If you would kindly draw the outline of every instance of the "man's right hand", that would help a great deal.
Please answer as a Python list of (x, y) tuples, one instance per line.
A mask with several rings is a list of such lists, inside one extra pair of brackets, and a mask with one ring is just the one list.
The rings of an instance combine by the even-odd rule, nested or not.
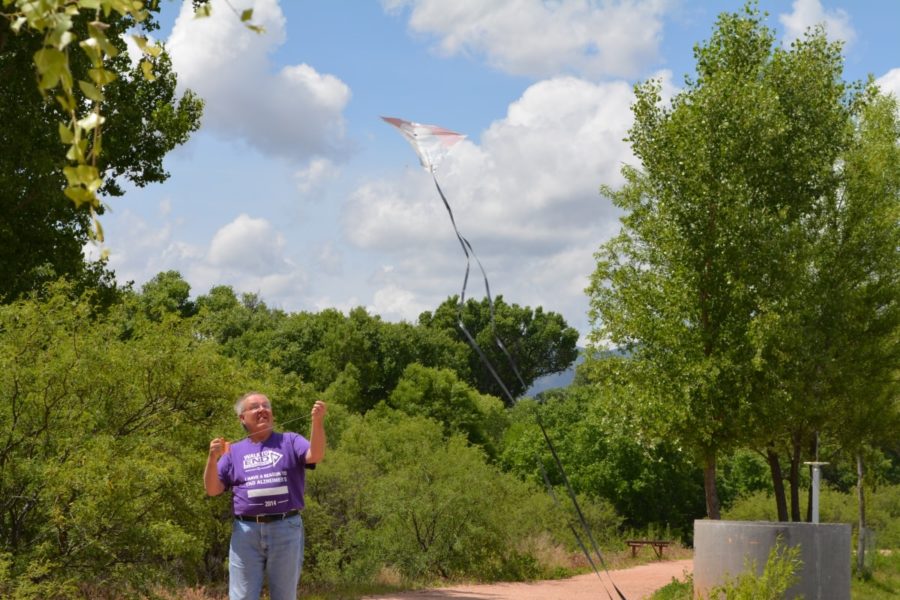
[(210, 442), (209, 451), (209, 457), (212, 459), (217, 460), (227, 452), (229, 448), (228, 442), (223, 438), (215, 438)]

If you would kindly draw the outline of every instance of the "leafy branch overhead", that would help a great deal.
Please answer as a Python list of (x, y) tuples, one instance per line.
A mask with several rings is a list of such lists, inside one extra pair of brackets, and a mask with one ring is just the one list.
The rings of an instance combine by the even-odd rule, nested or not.
[[(42, 36), (42, 43), (32, 56), (37, 78), (37, 88), (45, 99), (52, 96), (64, 116), (57, 126), (60, 141), (65, 147), (65, 195), (78, 208), (88, 208), (93, 222), (93, 238), (103, 241), (103, 230), (96, 216), (102, 211), (99, 196), (105, 184), (99, 161), (103, 151), (103, 126), (108, 118), (103, 104), (107, 101), (106, 88), (121, 76), (109, 66), (109, 62), (121, 53), (118, 37), (122, 31), (141, 27), (145, 32), (156, 26), (148, 26), (151, 11), (158, 11), (158, 0), (0, 0), (0, 54), (11, 37), (32, 33)], [(159, 62), (163, 53), (163, 47), (138, 32), (130, 36), (144, 55), (139, 63), (141, 77), (151, 82), (157, 78)], [(247, 28), (261, 33), (263, 28), (252, 23), (252, 9), (239, 13), (231, 7)], [(210, 16), (211, 10), (208, 2), (197, 2), (197, 17)], [(86, 71), (77, 75), (72, 63), (85, 60), (89, 63)], [(111, 28), (112, 22), (121, 22), (125, 26)]]

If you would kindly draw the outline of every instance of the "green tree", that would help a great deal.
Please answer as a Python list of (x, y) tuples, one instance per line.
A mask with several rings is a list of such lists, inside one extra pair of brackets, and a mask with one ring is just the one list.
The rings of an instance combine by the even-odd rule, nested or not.
[(662, 106), (659, 83), (651, 81), (637, 87), (630, 141), (643, 169), (624, 168), (627, 184), (620, 190), (603, 189), (626, 212), (621, 233), (598, 250), (598, 265), (589, 288), (595, 342), (608, 341), (629, 352), (621, 362), (621, 375), (647, 388), (647, 403), (640, 409), (649, 428), (690, 448), (703, 463), (708, 516), (719, 518), (719, 500), (716, 488), (716, 463), (718, 454), (746, 444), (770, 449), (777, 492), (777, 449), (786, 443), (792, 449), (791, 464), (797, 465), (824, 413), (797, 392), (810, 359), (797, 360), (776, 352), (793, 344), (807, 345), (806, 357), (816, 350), (797, 324), (807, 319), (811, 266), (819, 250), (817, 229), (840, 185), (840, 170), (835, 167), (846, 148), (853, 103), (853, 92), (841, 79), (841, 45), (827, 42), (823, 30), (814, 30), (787, 49), (779, 46), (752, 3), (740, 14), (721, 14), (710, 41), (696, 47), (697, 74), (667, 107)]
[(400, 380), (388, 398), (387, 404), (411, 416), (422, 416), (431, 418), (443, 424), (445, 434), (463, 433), (470, 443), (482, 447), (489, 457), (495, 457), (506, 422), (506, 417), (502, 402), (492, 396), (482, 395), (460, 379), (452, 370), (428, 368), (413, 362), (405, 370)]
[(94, 315), (90, 302), (72, 296), (71, 287), (53, 287), (39, 300), (22, 300), (0, 307), (0, 417), (7, 426), (0, 440), (0, 559), (9, 562), (8, 570), (0, 578), (0, 597), (21, 599), (83, 597), (92, 586), (111, 591), (140, 588), (156, 580), (198, 582), (220, 565), (205, 562), (210, 548), (223, 533), (217, 529), (224, 504), (203, 501), (196, 474), (202, 471), (203, 451), (214, 432), (228, 433), (236, 428), (229, 402), (244, 388), (245, 377), (208, 342), (198, 341), (186, 321), (169, 319), (160, 324), (139, 318), (129, 339), (119, 337), (124, 321), (135, 319), (120, 305), (103, 316)]
[(554, 486), (561, 486), (563, 482), (535, 420), (534, 411), (538, 410), (575, 492), (584, 495), (594, 504), (609, 503), (621, 517), (625, 526), (642, 529), (652, 526), (669, 527), (686, 538), (690, 535), (693, 520), (703, 515), (702, 490), (702, 474), (688, 455), (666, 440), (642, 435), (636, 416), (622, 399), (635, 391), (611, 385), (597, 386), (571, 386), (541, 394), (541, 405), (531, 400), (521, 400), (511, 412), (511, 423), (504, 436), (500, 464), (507, 470), (539, 485), (543, 483), (539, 465), (545, 470)]
[[(460, 319), (482, 349), (513, 398), (520, 396), (541, 376), (562, 371), (568, 368), (577, 358), (578, 331), (568, 326), (561, 315), (551, 312), (545, 312), (541, 306), (534, 309), (504, 302), (503, 296), (497, 296), (493, 303), (493, 315), (487, 297), (479, 301), (470, 298), (462, 308), (460, 316), (458, 297), (452, 296), (441, 304), (434, 312), (426, 311), (419, 316), (419, 324), (424, 327), (442, 331), (468, 346), (466, 338), (458, 325)], [(480, 392), (501, 398), (509, 405), (510, 400), (473, 348), (468, 351), (469, 381)], [(517, 366), (522, 381), (516, 375), (503, 351), (496, 343), (496, 339), (500, 340)]]
[[(394, 568), (407, 578), (460, 577), (491, 579), (536, 576), (538, 567), (529, 546), (540, 533), (556, 536), (561, 529), (560, 517), (552, 509), (550, 498), (536, 487), (501, 473), (486, 463), (482, 452), (457, 434), (446, 438), (439, 423), (422, 417), (411, 417), (383, 407), (353, 417), (338, 446), (329, 452), (329, 469), (309, 482), (310, 561), (316, 568), (341, 573), (347, 578), (359, 573), (372, 574), (380, 567)], [(323, 519), (323, 526), (317, 526), (313, 519)]]
[[(44, 34), (25, 28), (12, 32), (14, 21), (0, 14), (0, 121), (4, 124), (0, 131), (0, 194), (4, 199), (0, 214), (0, 297), (10, 301), (60, 276), (97, 281), (102, 280), (102, 270), (84, 261), (81, 250), (91, 236), (91, 214), (62, 194), (71, 178), (66, 174), (65, 148), (60, 142), (60, 127), (71, 119), (59, 103), (43, 97), (35, 83), (34, 55), (45, 46)], [(124, 32), (135, 25), (133, 18), (110, 15), (105, 33), (108, 44), (120, 52), (106, 61), (102, 71), (116, 78), (103, 87), (105, 113), (109, 121), (102, 134), (102, 153), (93, 166), (105, 184), (95, 192), (107, 196), (121, 196), (125, 180), (139, 186), (165, 180), (168, 175), (161, 164), (164, 156), (198, 128), (202, 104), (190, 91), (176, 98), (176, 78), (165, 52), (155, 59), (158, 79), (151, 83), (144, 78), (141, 70), (132, 67), (125, 49)], [(81, 51), (70, 53), (69, 66), (73, 80), (90, 82), (96, 68), (88, 57)], [(90, 17), (83, 15), (70, 18), (71, 33), (86, 38)], [(143, 25), (150, 31), (156, 26), (149, 14)], [(87, 106), (91, 100), (79, 96), (80, 103)], [(99, 137), (91, 142), (92, 147), (99, 147)], [(98, 203), (94, 210), (103, 212)]]
[(176, 315), (183, 318), (191, 316), (195, 311), (194, 303), (190, 301), (190, 284), (182, 278), (181, 274), (177, 271), (170, 270), (156, 275), (141, 287), (140, 302), (149, 318), (159, 321), (167, 315)]
[(202, 334), (220, 341), (225, 353), (245, 361), (256, 361), (299, 376), (320, 391), (331, 390), (332, 397), (354, 412), (365, 412), (388, 397), (409, 364), (416, 363), (437, 368), (449, 368), (465, 376), (467, 369), (465, 346), (449, 337), (445, 332), (403, 323), (387, 323), (358, 306), (346, 316), (336, 309), (327, 309), (318, 313), (302, 312), (288, 314), (270, 309), (255, 295), (243, 295), (240, 301), (229, 286), (218, 286), (197, 299), (198, 327)]

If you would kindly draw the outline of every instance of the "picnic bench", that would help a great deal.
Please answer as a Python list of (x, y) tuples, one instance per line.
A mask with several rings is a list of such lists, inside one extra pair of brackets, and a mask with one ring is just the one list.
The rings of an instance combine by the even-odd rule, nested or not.
[(652, 547), (658, 559), (662, 559), (663, 551), (664, 548), (672, 543), (668, 541), (658, 540), (626, 540), (627, 545), (631, 547), (633, 557), (636, 557), (636, 555), (638, 548), (648, 545)]

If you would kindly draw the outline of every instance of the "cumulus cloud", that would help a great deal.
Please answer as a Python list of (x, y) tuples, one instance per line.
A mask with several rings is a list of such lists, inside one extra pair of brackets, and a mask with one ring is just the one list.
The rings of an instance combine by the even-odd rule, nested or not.
[(820, 0), (795, 0), (792, 5), (793, 12), (779, 15), (779, 20), (785, 28), (784, 43), (788, 44), (801, 37), (807, 29), (820, 24), (824, 25), (825, 31), (828, 38), (835, 41), (840, 40), (849, 45), (854, 41), (856, 34), (850, 22), (850, 18), (847, 12), (842, 9), (826, 10), (822, 5)]
[[(258, 293), (270, 304), (298, 310), (309, 293), (308, 274), (291, 257), (286, 247), (284, 236), (267, 220), (242, 214), (215, 232), (208, 245), (187, 243), (177, 239), (177, 227), (170, 221), (152, 224), (133, 212), (126, 210), (118, 215), (119, 224), (108, 236), (109, 265), (116, 273), (119, 281), (135, 281), (139, 286), (161, 271), (178, 270), (190, 284), (194, 295), (204, 294), (212, 287), (218, 285), (230, 285), (239, 293)], [(94, 259), (98, 258), (98, 248), (89, 245), (84, 249), (87, 257)], [(118, 239), (116, 232), (126, 232), (127, 239)]]
[[(618, 214), (610, 202), (599, 195), (599, 184), (621, 184), (620, 167), (635, 161), (624, 139), (631, 122), (632, 88), (623, 82), (597, 84), (570, 77), (560, 77), (533, 84), (508, 110), (507, 115), (484, 131), (478, 143), (467, 140), (457, 144), (442, 164), (438, 176), (462, 234), (471, 242), (488, 272), (494, 294), (503, 294), (510, 301), (535, 305), (577, 316), (586, 312), (584, 288), (594, 267), (593, 252), (618, 229)], [(432, 307), (460, 289), (466, 262), (444, 208), (427, 174), (416, 167), (389, 179), (370, 181), (355, 189), (342, 220), (349, 240), (364, 250), (381, 252), (391, 257), (390, 268), (383, 268), (372, 281), (382, 291), (375, 304), (414, 320), (423, 306)], [(473, 260), (468, 295), (480, 298), (484, 293), (481, 277)], [(452, 129), (453, 123), (439, 123)]]
[(303, 162), (318, 156), (340, 157), (347, 151), (343, 111), (350, 98), (350, 88), (335, 76), (318, 72), (308, 64), (287, 65), (276, 70), (268, 56), (286, 40), (285, 18), (276, 0), (235, 0), (231, 2), (238, 11), (253, 8), (253, 22), (265, 27), (266, 33), (261, 35), (248, 30), (234, 14), (225, 0), (211, 0), (212, 17), (195, 19), (191, 2), (184, 2), (167, 44), (181, 86), (194, 90), (205, 100), (204, 125), (226, 138), (242, 140), (266, 154)]
[(340, 174), (340, 169), (331, 161), (325, 158), (315, 158), (308, 163), (305, 167), (297, 171), (294, 175), (298, 191), (303, 195), (308, 195), (319, 190), (326, 184), (337, 179)]
[(370, 313), (379, 315), (386, 319), (395, 321), (404, 320), (412, 322), (425, 310), (434, 309), (435, 306), (421, 303), (421, 296), (414, 291), (391, 284), (376, 291), (373, 297), (373, 303), (366, 308)]
[(490, 65), (508, 73), (541, 77), (570, 73), (591, 77), (608, 75), (628, 77), (638, 74), (643, 67), (656, 59), (662, 32), (662, 16), (669, 2), (665, 0), (607, 0), (598, 3), (587, 0), (561, 0), (553, 3), (534, 0), (454, 0), (382, 0), (386, 10), (397, 13), (409, 8), (409, 26), (412, 32), (437, 36), (437, 49), (447, 55), (482, 55)]
[(886, 93), (892, 93), (900, 101), (900, 67), (891, 70), (881, 77), (876, 80), (876, 84)]

